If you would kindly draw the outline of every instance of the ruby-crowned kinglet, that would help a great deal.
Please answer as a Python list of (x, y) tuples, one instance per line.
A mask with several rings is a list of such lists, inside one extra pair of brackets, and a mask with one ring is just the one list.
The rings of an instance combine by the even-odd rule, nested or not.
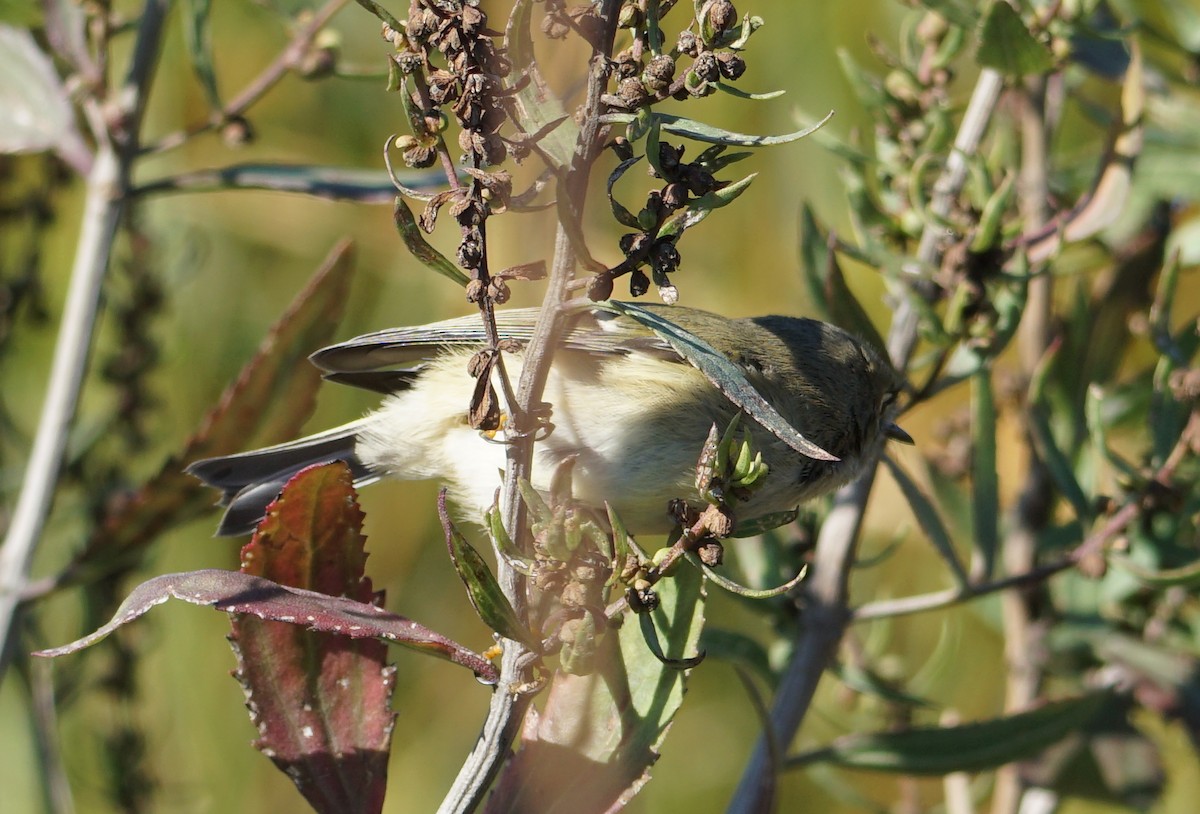
[[(443, 480), (453, 498), (478, 520), (492, 503), (505, 458), (503, 447), (469, 426), (465, 414), (475, 383), (466, 372), (467, 360), (486, 343), (480, 318), (472, 316), (421, 326), (380, 331), (320, 350), (310, 358), (329, 378), (389, 394), (379, 409), (359, 420), (306, 438), (255, 451), (195, 462), (187, 471), (223, 491), (226, 511), (217, 533), (226, 535), (250, 532), (288, 479), (305, 466), (340, 459), (349, 463), (358, 486), (385, 477)], [(532, 485), (544, 490), (559, 463), (574, 455), (573, 497), (600, 509), (608, 500), (632, 533), (669, 531), (668, 501), (679, 497), (696, 503), (696, 461), (713, 424), (723, 430), (739, 410), (665, 341), (630, 317), (586, 309), (573, 318), (553, 359), (543, 398), (552, 405), (552, 432), (535, 445)], [(707, 342), (741, 369), (747, 380), (797, 431), (839, 460), (818, 460), (801, 454), (752, 420), (743, 421), (769, 469), (763, 485), (735, 506), (739, 518), (749, 519), (794, 508), (797, 504), (837, 488), (857, 476), (887, 438), (912, 442), (890, 419), (901, 379), (874, 350), (837, 327), (815, 320), (777, 316), (731, 320), (692, 308), (643, 305)], [(533, 309), (513, 309), (495, 314), (500, 337), (523, 343), (530, 337), (538, 313)], [(519, 368), (521, 354), (508, 355), (510, 376)]]

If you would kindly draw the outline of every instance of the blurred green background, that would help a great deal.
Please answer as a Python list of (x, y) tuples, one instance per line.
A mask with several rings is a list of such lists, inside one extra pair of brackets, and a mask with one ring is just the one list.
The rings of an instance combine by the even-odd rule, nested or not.
[[(416, 264), (398, 241), (388, 206), (369, 207), (263, 192), (158, 195), (138, 203), (135, 218), (151, 239), (153, 263), (168, 296), (153, 324), (162, 359), (150, 382), (162, 407), (153, 413), (151, 448), (132, 465), (147, 476), (185, 440), (334, 242), (348, 234), (359, 244), (358, 274), (340, 338), (389, 326), (423, 322), (471, 312), (461, 290)], [(69, 675), (80, 697), (61, 717), (61, 745), (79, 812), (107, 812), (114, 753), (107, 735), (124, 725), (142, 729), (147, 739), (124, 744), (156, 789), (154, 810), (165, 812), (302, 811), (305, 807), (289, 781), (249, 745), (255, 734), (243, 706), (223, 614), (170, 602), (125, 631), (138, 648), (142, 705), (113, 707), (96, 687), (111, 654), (103, 648), (48, 666), (49, 674)], [(762, 150), (739, 167), (760, 174), (747, 193), (682, 239), (682, 269), (675, 277), (683, 303), (733, 316), (767, 313), (810, 314), (797, 259), (797, 214), (805, 201), (838, 231), (848, 231), (837, 160), (812, 139)], [(848, 48), (864, 65), (879, 67), (867, 46), (868, 33), (890, 43), (912, 18), (898, 1), (755, 0), (738, 6), (767, 20), (752, 40), (743, 90), (787, 90), (782, 99), (756, 103), (718, 95), (688, 106), (688, 115), (746, 133), (790, 132), (836, 110), (829, 129), (843, 137), (869, 125), (841, 74), (835, 49)], [(275, 161), (379, 169), (385, 137), (404, 128), (398, 99), (385, 93), (383, 79), (306, 82), (291, 76), (248, 115), (257, 139), (233, 151), (212, 134), (142, 163), (139, 180), (236, 162)], [(887, 664), (909, 688), (968, 719), (996, 715), (1002, 710), (1004, 668), (996, 597), (953, 610), (857, 627), (857, 644)], [(475, 617), (445, 554), (434, 510), (436, 483), (378, 485), (363, 493), (371, 578), (388, 593), (388, 606), (480, 650), (489, 644), (488, 632)], [(690, 691), (650, 783), (629, 809), (638, 812), (722, 812), (760, 730), (757, 717), (730, 667), (711, 660), (693, 672)], [(476, 738), (490, 692), (462, 670), (397, 649), (397, 711), (387, 812), (434, 810)], [(862, 550), (867, 558), (902, 538), (897, 555), (854, 576), (854, 602), (947, 587), (944, 564), (924, 541), (890, 481), (880, 477)], [(13, 422), (32, 435), (78, 227), (79, 189), (60, 200), (59, 218), (45, 247), (47, 326), (24, 334), (26, 344), (0, 371)], [(827, 770), (786, 775), (780, 811), (845, 812), (868, 810), (860, 794), (880, 810), (933, 811), (941, 799), (940, 781), (906, 781)], [(274, 57), (287, 40), (274, 13), (251, 2), (217, 4), (213, 34), (220, 87), (230, 97)], [(6, 813), (41, 810), (25, 693), (14, 676), (0, 688), (0, 781)], [(202, 121), (207, 107), (186, 63), (179, 20), (174, 17), (151, 100), (146, 139)], [(236, 568), (238, 541), (212, 538), (217, 513), (161, 537), (141, 576), (208, 567)], [(502, 216), (488, 223), (493, 268), (551, 257), (553, 213)], [(1159, 811), (1192, 812), (1200, 795), (1200, 772), (1181, 729), (1150, 719), (1137, 721), (1165, 751), (1173, 772)], [(826, 681), (797, 743), (812, 746), (862, 726), (876, 702)], [(335, 18), (345, 63), (381, 70), (386, 50), (374, 18), (352, 5)], [(68, 493), (57, 501), (34, 574), (48, 574), (80, 544), (79, 504)], [(76, 637), (82, 608), (69, 590), (43, 607), (39, 639), (46, 647)], [(603, 201), (603, 168), (593, 178), (589, 230), (591, 251), (604, 262), (616, 262), (616, 236)], [(329, 386), (308, 428), (315, 430), (353, 418), (373, 403), (369, 395)], [(904, 422), (920, 447), (959, 405), (953, 392)], [(93, 376), (81, 412), (79, 433), (100, 432), (114, 392)], [(874, 273), (848, 265), (849, 282), (885, 330), (889, 315)], [(711, 592), (709, 622), (755, 632), (756, 618), (720, 592)], [(572, 54), (544, 53), (550, 76), (573, 76)], [(1079, 813), (1118, 810), (1090, 802), (1085, 788), (1059, 810)], [(539, 286), (516, 285), (513, 305), (538, 303)], [(452, 257), (456, 233), (443, 227), (432, 241)], [(385, 3), (399, 16), (405, 3)]]

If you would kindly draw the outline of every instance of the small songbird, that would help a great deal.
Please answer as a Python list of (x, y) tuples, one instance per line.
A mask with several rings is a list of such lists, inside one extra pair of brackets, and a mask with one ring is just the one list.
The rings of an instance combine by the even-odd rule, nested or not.
[[(224, 492), (225, 512), (218, 535), (251, 532), (288, 479), (305, 466), (341, 459), (349, 464), (358, 486), (384, 478), (442, 480), (453, 498), (475, 520), (492, 504), (506, 456), (502, 446), (469, 425), (466, 414), (476, 382), (466, 373), (469, 359), (486, 344), (482, 321), (475, 315), (416, 327), (387, 329), (319, 350), (310, 359), (333, 380), (387, 393), (380, 408), (356, 421), (294, 441), (246, 453), (197, 461), (187, 471)], [(572, 316), (553, 358), (543, 397), (552, 407), (552, 431), (535, 445), (532, 484), (544, 491), (557, 465), (572, 456), (574, 498), (599, 509), (609, 502), (632, 533), (667, 532), (673, 523), (667, 503), (678, 497), (701, 506), (695, 492), (696, 461), (713, 424), (723, 430), (740, 410), (666, 341), (631, 317), (587, 308)], [(702, 339), (740, 369), (749, 383), (794, 429), (837, 460), (823, 460), (803, 455), (751, 419), (742, 419), (769, 470), (763, 484), (735, 507), (739, 518), (748, 519), (786, 510), (851, 481), (875, 457), (886, 438), (912, 444), (912, 439), (891, 421), (901, 379), (871, 347), (833, 325), (810, 319), (776, 316), (734, 320), (682, 306), (641, 306)], [(531, 337), (537, 315), (535, 308), (497, 311), (496, 322), (501, 339), (523, 346)], [(505, 354), (510, 377), (519, 375), (522, 353)]]

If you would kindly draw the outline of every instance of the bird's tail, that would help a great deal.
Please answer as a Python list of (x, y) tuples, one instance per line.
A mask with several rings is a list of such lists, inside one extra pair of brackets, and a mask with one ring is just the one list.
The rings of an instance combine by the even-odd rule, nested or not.
[(233, 536), (251, 532), (265, 515), (268, 504), (275, 499), (290, 478), (306, 466), (341, 460), (349, 465), (357, 487), (375, 481), (378, 477), (355, 456), (356, 439), (366, 420), (362, 419), (308, 437), (270, 447), (233, 455), (199, 460), (187, 467), (187, 472), (223, 492), (219, 505), (225, 506), (225, 512), (216, 533), (220, 536)]

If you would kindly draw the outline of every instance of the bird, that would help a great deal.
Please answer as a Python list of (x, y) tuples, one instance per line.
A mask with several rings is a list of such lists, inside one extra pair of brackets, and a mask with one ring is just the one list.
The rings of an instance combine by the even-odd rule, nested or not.
[[(381, 407), (359, 419), (304, 438), (248, 452), (196, 461), (186, 471), (222, 492), (224, 512), (216, 534), (226, 536), (251, 533), (288, 480), (307, 466), (340, 460), (348, 463), (357, 488), (385, 478), (441, 480), (465, 515), (480, 522), (494, 501), (506, 454), (497, 439), (472, 427), (466, 412), (477, 382), (467, 373), (468, 361), (488, 343), (481, 318), (475, 314), (419, 326), (384, 329), (318, 350), (309, 357), (327, 379), (384, 393)], [(573, 498), (600, 511), (609, 503), (631, 534), (667, 533), (675, 522), (667, 504), (680, 498), (702, 509), (695, 484), (697, 459), (713, 425), (723, 430), (741, 410), (667, 340), (627, 314), (596, 308), (577, 309), (569, 318), (555, 351), (543, 394), (552, 411), (547, 433), (535, 443), (531, 483), (546, 492), (552, 474), (564, 461), (573, 460)], [(732, 363), (759, 395), (826, 456), (806, 456), (751, 418), (742, 422), (769, 470), (764, 482), (737, 506), (737, 516), (748, 520), (787, 510), (848, 483), (876, 458), (887, 439), (912, 444), (912, 438), (893, 421), (903, 379), (874, 347), (833, 324), (807, 318), (776, 315), (734, 319), (679, 305), (643, 305), (643, 311), (665, 319), (701, 339)], [(508, 375), (517, 377), (538, 316), (537, 308), (497, 310), (496, 329), (506, 349)]]

